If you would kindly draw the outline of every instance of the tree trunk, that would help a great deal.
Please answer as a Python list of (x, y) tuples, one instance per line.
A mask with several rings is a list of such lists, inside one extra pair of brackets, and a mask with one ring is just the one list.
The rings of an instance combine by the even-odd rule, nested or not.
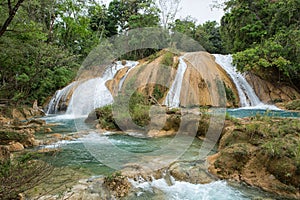
[(4, 34), (7, 29), (7, 28), (15, 16), (15, 15), (17, 12), (20, 6), (25, 0), (18, 0), (16, 4), (12, 9), (11, 5), (11, 1), (9, 0), (8, 1), (9, 15), (5, 22), (4, 22), (3, 26), (0, 27), (0, 37)]

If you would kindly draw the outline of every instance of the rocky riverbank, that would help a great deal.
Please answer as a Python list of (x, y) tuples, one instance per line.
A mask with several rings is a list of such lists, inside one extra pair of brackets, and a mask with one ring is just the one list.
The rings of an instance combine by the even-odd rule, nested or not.
[[(239, 119), (228, 117), (219, 142), (218, 153), (209, 157), (208, 160), (210, 165), (209, 172), (221, 179), (231, 180), (245, 183), (251, 186), (257, 187), (274, 194), (284, 197), (294, 199), (299, 198), (300, 174), (300, 123), (299, 119), (272, 118), (265, 116), (258, 116)], [(182, 116), (180, 112), (174, 110), (167, 112), (166, 123), (161, 131), (155, 130), (151, 130), (147, 133), (149, 137), (155, 137), (166, 136), (162, 132), (166, 131), (166, 126), (174, 135), (180, 124), (180, 120)], [(171, 171), (172, 176), (179, 180), (195, 183), (201, 183), (200, 179), (198, 180), (197, 176), (190, 178), (185, 175), (194, 173), (191, 167), (191, 163), (189, 170), (185, 172), (180, 169)], [(205, 136), (209, 123), (209, 116), (203, 112), (199, 112), (197, 116), (199, 121), (197, 137)], [(113, 118), (100, 121), (96, 126), (100, 128), (111, 130), (110, 127), (117, 128)], [(97, 109), (96, 114), (98, 117), (104, 114), (102, 109)], [(150, 134), (158, 132), (162, 134)], [(170, 169), (175, 167), (171, 165)], [(195, 169), (200, 169), (196, 166)]]
[[(179, 181), (184, 181), (195, 184), (209, 183), (217, 179), (212, 174), (221, 179), (232, 180), (245, 183), (260, 188), (271, 193), (279, 195), (283, 197), (295, 199), (299, 198), (299, 174), (300, 124), (298, 119), (279, 119), (262, 116), (241, 119), (235, 119), (228, 117), (219, 144), (218, 153), (209, 157), (209, 173), (207, 173), (207, 166), (205, 162), (201, 161), (176, 161), (166, 168), (153, 172), (149, 172), (141, 166), (137, 166), (133, 164), (127, 166), (117, 174), (113, 174), (107, 177), (98, 177), (90, 179), (81, 179), (87, 175), (77, 173), (76, 180), (72, 176), (69, 190), (63, 192), (63, 195), (71, 199), (86, 198), (90, 199), (109, 198), (115, 197), (120, 198), (128, 198), (138, 192), (127, 179), (137, 180), (141, 177), (146, 180), (165, 178), (166, 182), (170, 181), (170, 175)], [(8, 144), (1, 146), (1, 158), (9, 157), (10, 150), (7, 145), (16, 148), (21, 145), (25, 147), (36, 145), (31, 139), (36, 131), (50, 131), (43, 120), (34, 119), (17, 124), (12, 120), (2, 117), (2, 123), (6, 130), (13, 130), (19, 138), (12, 140), (4, 140)], [(186, 115), (191, 115), (188, 119), (194, 119), (199, 121), (198, 129), (196, 136), (200, 138), (206, 134), (209, 123), (209, 115), (203, 110), (195, 109), (189, 112), (180, 112), (176, 109), (165, 110), (166, 114), (164, 117), (165, 123), (162, 131), (150, 129), (147, 133), (149, 137), (159, 137), (166, 136), (165, 132), (169, 131), (174, 135), (181, 124), (181, 118)], [(95, 123), (96, 127), (112, 130), (110, 125), (114, 123), (112, 116), (106, 113), (109, 109), (104, 111), (97, 109), (86, 121), (90, 123)], [(152, 126), (160, 128), (161, 117), (156, 120), (151, 120)], [(56, 195), (44, 195), (40, 198), (57, 199), (61, 197)], [(47, 134), (55, 136), (56, 141), (65, 139), (62, 134)], [(71, 139), (80, 136), (75, 134)], [(20, 137), (20, 135), (25, 135), (29, 137)], [(150, 135), (154, 132), (158, 134)]]
[(234, 120), (235, 123), (227, 123), (222, 137), (219, 143), (219, 152), (209, 157), (208, 160), (210, 164), (209, 171), (213, 174), (222, 179), (233, 180), (246, 183), (252, 186), (259, 187), (266, 191), (288, 198), (299, 199), (300, 195), (299, 191), (300, 187), (300, 123), (299, 119), (277, 119), (260, 116), (256, 117), (238, 120)]

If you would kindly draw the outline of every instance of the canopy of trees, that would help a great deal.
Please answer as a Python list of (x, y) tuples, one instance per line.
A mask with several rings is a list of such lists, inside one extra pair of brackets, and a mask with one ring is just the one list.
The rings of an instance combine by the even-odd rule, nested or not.
[[(215, 22), (208, 22), (208, 24), (196, 26), (195, 21), (181, 20), (174, 21), (175, 14), (178, 10), (178, 4), (181, 0), (176, 0), (173, 6), (169, 8), (165, 1), (160, 1), (157, 6), (154, 0), (114, 0), (110, 2), (109, 6), (99, 4), (92, 0), (45, 0), (41, 1), (35, 0), (0, 0), (0, 99), (9, 99), (13, 103), (32, 103), (34, 99), (38, 99), (42, 103), (58, 89), (66, 85), (74, 78), (79, 67), (83, 60), (102, 40), (127, 31), (133, 29), (143, 27), (163, 27), (187, 34), (198, 41), (202, 43), (204, 47), (213, 52), (219, 51), (220, 38), (219, 35), (219, 30)], [(130, 59), (139, 58), (154, 53), (154, 50), (144, 49), (127, 55)]]
[(240, 71), (251, 71), (259, 75), (264, 78), (278, 82), (289, 83), (299, 90), (300, 86), (299, 82), (300, 76), (300, 0), (255, 0), (251, 1), (239, 0), (227, 0), (225, 9), (227, 12), (221, 21), (221, 34), (226, 48), (229, 52), (234, 53), (234, 61)]
[[(0, 0), (0, 99), (8, 99), (15, 103), (32, 103), (35, 98), (42, 103), (57, 90), (68, 84), (75, 76), (85, 57), (102, 41), (115, 35), (121, 35), (130, 30), (143, 27), (159, 27), (167, 30), (171, 33), (177, 32), (185, 34), (197, 41), (210, 53), (234, 53), (234, 60), (241, 71), (251, 71), (265, 77), (270, 77), (276, 81), (288, 82), (299, 88), (300, 68), (300, 0), (256, 0), (252, 1), (238, 0), (228, 0), (225, 7), (226, 13), (222, 20), (220, 27), (214, 20), (198, 25), (194, 18), (174, 19), (176, 14), (180, 0), (174, 0), (171, 4), (167, 1), (163, 0), (157, 2), (153, 0), (112, 0), (108, 6), (100, 4), (93, 0), (45, 0), (41, 1), (35, 0)], [(127, 54), (121, 58), (135, 59), (147, 56), (155, 52), (155, 50), (146, 48)], [(180, 44), (182, 48), (190, 44)], [(129, 41), (134, 44), (139, 41)]]

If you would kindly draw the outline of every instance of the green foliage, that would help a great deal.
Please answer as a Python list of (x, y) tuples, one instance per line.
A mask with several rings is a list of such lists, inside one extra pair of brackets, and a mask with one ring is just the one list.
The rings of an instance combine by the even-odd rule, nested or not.
[(149, 56), (155, 55), (159, 50), (148, 48), (144, 49), (140, 49), (132, 51), (129, 52), (125, 54), (120, 57), (120, 60), (139, 60)]
[(227, 54), (225, 53), (227, 53), (224, 47), (223, 46), (223, 42), (221, 38), (220, 30), (220, 26), (218, 25), (216, 21), (208, 21), (203, 24), (198, 26), (195, 33), (195, 40), (199, 42), (203, 47), (205, 50), (211, 53)]
[(109, 105), (102, 107), (95, 110), (98, 120), (99, 118), (99, 123), (101, 127), (101, 128), (111, 130), (118, 130), (119, 128), (115, 122), (114, 118), (113, 117), (112, 109), (112, 105)]
[(174, 54), (171, 52), (167, 51), (163, 56), (161, 62), (162, 65), (169, 66), (173, 66)]
[(286, 108), (289, 110), (300, 110), (300, 100), (298, 99), (299, 100), (295, 100), (290, 102), (286, 104)]
[(299, 82), (300, 74), (300, 31), (299, 33), (300, 19), (299, 15), (300, 3), (298, 0), (279, 0), (271, 2), (267, 0), (244, 1), (240, 0), (230, 0), (225, 3), (227, 12), (222, 19), (221, 26), (221, 33), (225, 46), (230, 53), (235, 53), (234, 58), (235, 63), (241, 71), (251, 71), (266, 79), (288, 83), (296, 88), (300, 88)]
[(147, 97), (143, 94), (138, 92), (135, 92), (131, 97), (129, 103), (129, 111), (132, 119), (134, 123), (142, 127), (144, 127), (149, 124), (150, 120), (149, 112), (150, 108), (150, 104)]
[(122, 176), (121, 172), (117, 171), (119, 172), (115, 172), (111, 174), (109, 174), (109, 175), (105, 177), (105, 181), (108, 182), (110, 182), (119, 177), (123, 177)]
[[(37, 41), (33, 38), (28, 38), (25, 42), (17, 38), (21, 36), (19, 35), (12, 34), (8, 36), (10, 37), (4, 36), (0, 38), (0, 62), (2, 65), (0, 70), (2, 82), (0, 98), (9, 99), (17, 103), (32, 103), (34, 99), (39, 99), (40, 104), (53, 92), (69, 83), (73, 78), (78, 65), (76, 62), (76, 57), (72, 56), (67, 52), (53, 45), (48, 44), (42, 41)], [(21, 42), (23, 44), (23, 48), (18, 48)]]
[[(114, 130), (119, 129), (118, 124), (116, 123), (116, 119), (120, 123), (126, 123), (128, 119), (132, 119), (133, 123), (141, 127), (144, 127), (149, 124), (150, 120), (149, 114), (150, 106), (149, 102), (147, 97), (141, 93), (135, 91), (129, 99), (129, 100), (123, 96), (118, 97), (115, 101), (113, 105), (106, 106), (96, 109), (96, 113), (99, 119), (99, 123), (101, 127), (105, 129)], [(113, 116), (113, 108), (116, 113)], [(134, 127), (126, 127), (130, 129)]]
[(224, 87), (226, 95), (227, 102), (228, 101), (229, 101), (233, 103), (233, 105), (234, 105), (238, 104), (236, 102), (236, 97), (234, 93), (230, 87), (227, 87), (225, 83), (223, 82), (224, 83)]
[(114, 0), (110, 2), (108, 9), (109, 14), (109, 18), (114, 25), (121, 32), (136, 28), (149, 27), (158, 26), (159, 20), (158, 12), (159, 11), (155, 4), (153, 0), (138, 0), (128, 1), (130, 0), (122, 1), (118, 0)]
[(217, 23), (216, 21), (208, 21), (201, 25), (196, 26), (196, 21), (190, 17), (186, 17), (184, 20), (177, 19), (171, 27), (173, 31), (178, 31), (176, 32), (182, 33), (192, 38), (196, 41), (199, 42), (202, 47), (207, 51), (211, 53), (226, 53), (225, 49), (223, 48), (223, 44), (221, 38), (220, 32), (220, 28)]
[(174, 24), (171, 25), (173, 31), (176, 31), (184, 34), (192, 38), (194, 38), (196, 29), (196, 24), (195, 20), (190, 17), (186, 17), (186, 18), (182, 20), (178, 19), (175, 20)]
[(0, 131), (0, 145), (6, 145), (13, 141), (21, 142), (21, 143), (26, 141), (27, 138), (28, 140), (28, 136), (25, 134), (21, 134), (16, 132), (12, 132)]
[(22, 155), (16, 159), (12, 160), (7, 160), (0, 164), (0, 180), (2, 185), (0, 189), (0, 198), (4, 200), (13, 199), (17, 199), (19, 193), (21, 193), (33, 188), (44, 180), (48, 176), (52, 173), (53, 167), (45, 162), (36, 160), (32, 160), (31, 156), (28, 154), (24, 154), (26, 155)]
[(255, 145), (260, 145), (262, 149), (268, 156), (272, 157), (281, 158), (285, 156), (293, 159), (297, 158), (295, 152), (300, 144), (299, 139), (300, 124), (298, 119), (283, 119), (279, 120), (273, 119), (269, 117), (264, 116), (264, 117), (259, 116), (254, 119), (255, 120), (248, 124), (244, 126), (246, 134), (249, 136), (249, 142)]
[(163, 88), (163, 89), (158, 85), (156, 84), (154, 87), (153, 94), (152, 94), (155, 99), (158, 100), (162, 99), (164, 96), (164, 90), (162, 90), (167, 88)]

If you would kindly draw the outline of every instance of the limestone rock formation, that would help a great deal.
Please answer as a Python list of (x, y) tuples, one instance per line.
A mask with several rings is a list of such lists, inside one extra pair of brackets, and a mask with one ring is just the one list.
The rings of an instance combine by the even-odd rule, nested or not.
[[(238, 98), (238, 93), (234, 84), (223, 69), (215, 62), (215, 58), (210, 54), (206, 52), (196, 52), (194, 53), (187, 53), (182, 55), (187, 66), (186, 72), (184, 74), (180, 97), (181, 106), (185, 107), (198, 105), (205, 106), (222, 106), (234, 107), (238, 106), (239, 99)], [(163, 50), (156, 59), (147, 61), (146, 60), (140, 61), (140, 64), (130, 71), (127, 76), (122, 88), (122, 91), (127, 90), (131, 90), (140, 92), (152, 99), (153, 99), (154, 103), (162, 104), (175, 78), (177, 71), (179, 56), (174, 54), (173, 63), (169, 66), (163, 65), (165, 52)], [(109, 80), (106, 84), (110, 91), (115, 95), (116, 93), (113, 88), (119, 89), (119, 84), (122, 77), (126, 74), (127, 70), (125, 67), (117, 73), (113, 80)], [(232, 91), (236, 99), (226, 101), (224, 86)]]
[(266, 191), (285, 197), (299, 199), (300, 195), (299, 190), (300, 185), (299, 164), (299, 160), (297, 151), (300, 139), (297, 131), (299, 127), (299, 120), (292, 121), (288, 119), (279, 121), (275, 119), (263, 120), (250, 121), (249, 119), (242, 119), (237, 124), (227, 123), (227, 126), (219, 143), (219, 152), (209, 157), (207, 161), (211, 164), (208, 171), (222, 179), (233, 180), (246, 183), (252, 186), (259, 187)]
[(277, 83), (279, 84), (274, 84), (266, 80), (264, 80), (257, 76), (252, 73), (248, 72), (246, 76), (247, 81), (248, 81), (255, 91), (258, 96), (261, 100), (262, 102), (272, 104), (272, 103), (281, 102), (286, 102), (294, 100), (300, 98), (300, 94), (294, 89), (291, 87)]
[(236, 106), (234, 102), (225, 101), (226, 99), (224, 88), (224, 85), (229, 88), (233, 91), (236, 97), (238, 103), (238, 94), (234, 84), (223, 69), (219, 65), (215, 63), (214, 58), (212, 55), (206, 52), (197, 52), (193, 53), (187, 53), (184, 57), (188, 65), (188, 67), (184, 77), (184, 81), (182, 86), (181, 99), (181, 104), (184, 106), (194, 105), (211, 106), (220, 106), (222, 107), (226, 105), (230, 107), (232, 106)]

